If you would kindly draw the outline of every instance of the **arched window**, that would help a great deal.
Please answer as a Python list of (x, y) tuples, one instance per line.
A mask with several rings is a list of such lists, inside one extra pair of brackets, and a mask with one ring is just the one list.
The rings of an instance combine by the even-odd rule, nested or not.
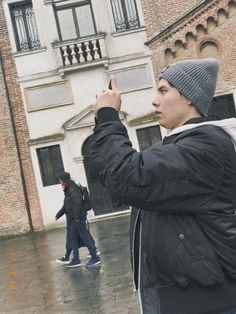
[(215, 42), (211, 41), (207, 41), (203, 43), (200, 48), (200, 57), (203, 58), (208, 58), (210, 57), (217, 58), (219, 53), (219, 49), (218, 46)]

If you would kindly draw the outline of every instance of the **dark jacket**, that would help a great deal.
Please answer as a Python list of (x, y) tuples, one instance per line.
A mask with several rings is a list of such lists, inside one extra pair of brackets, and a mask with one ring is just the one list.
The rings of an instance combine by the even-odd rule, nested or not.
[[(236, 305), (236, 227), (236, 157), (235, 148), (231, 138), (222, 128), (214, 125), (201, 125), (165, 138), (162, 144), (156, 144), (141, 153), (137, 153), (132, 147), (125, 128), (121, 123), (115, 110), (108, 108), (99, 109), (92, 147), (92, 153), (98, 165), (100, 178), (111, 194), (122, 203), (135, 207), (132, 211), (131, 220), (131, 236), (132, 258), (135, 284), (141, 291), (142, 303), (144, 314), (147, 298), (142, 297), (146, 295), (150, 288), (156, 289), (161, 306), (161, 313), (176, 314), (193, 314), (209, 313)], [(203, 119), (194, 119), (191, 123), (200, 123)], [(183, 309), (179, 302), (184, 303), (187, 308)], [(221, 299), (226, 293), (227, 299)]]
[(60, 219), (65, 213), (66, 217), (66, 225), (67, 229), (69, 229), (71, 225), (72, 221), (72, 219), (70, 213), (66, 211), (66, 209), (64, 205), (64, 203), (62, 207), (58, 212), (57, 211), (55, 218), (56, 216), (56, 220)]
[(72, 220), (77, 219), (86, 219), (87, 213), (87, 212), (83, 210), (83, 198), (81, 190), (77, 184), (72, 180), (71, 179), (68, 186), (64, 191), (64, 200), (63, 207), (57, 212), (56, 217), (58, 220), (62, 215), (66, 215), (67, 226), (71, 226)]

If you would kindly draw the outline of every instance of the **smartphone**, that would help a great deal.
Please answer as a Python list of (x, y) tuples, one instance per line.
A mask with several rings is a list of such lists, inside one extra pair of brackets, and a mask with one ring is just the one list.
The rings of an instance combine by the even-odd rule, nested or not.
[(108, 89), (112, 90), (111, 79), (109, 82)]

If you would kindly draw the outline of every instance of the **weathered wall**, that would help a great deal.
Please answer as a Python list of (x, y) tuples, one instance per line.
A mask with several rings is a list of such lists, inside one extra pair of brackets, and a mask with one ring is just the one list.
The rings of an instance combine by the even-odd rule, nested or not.
[(175, 1), (171, 0), (142, 0), (142, 4), (148, 36), (150, 36), (157, 32), (159, 32), (180, 18), (195, 6), (202, 2), (201, 0), (179, 0)]
[[(235, 49), (236, 37), (235, 29), (236, 21), (236, 6), (235, 1), (221, 0), (223, 1), (214, 1), (203, 9), (198, 11), (190, 17), (188, 17), (176, 26), (171, 29), (161, 36), (157, 37), (149, 46), (152, 51), (152, 59), (156, 80), (161, 70), (168, 64), (180, 60), (193, 58), (216, 57), (220, 63), (220, 71), (218, 79), (217, 93), (225, 93), (236, 90), (236, 47)], [(181, 1), (175, 1), (176, 6), (181, 6)], [(173, 14), (175, 12), (173, 8)], [(145, 17), (148, 19), (148, 15)]]
[[(0, 68), (0, 124), (1, 128), (0, 137), (0, 214), (0, 236), (6, 236), (24, 233), (31, 230), (30, 221), (27, 212), (27, 205), (29, 207), (33, 230), (38, 231), (43, 229), (40, 205), (35, 183), (35, 180), (32, 168), (31, 159), (27, 143), (28, 135), (28, 130), (20, 90), (17, 81), (17, 75), (14, 61), (11, 52), (7, 29), (3, 11), (2, 2), (0, 2), (0, 51), (2, 58), (3, 64)], [(14, 124), (17, 136), (17, 142), (14, 134)], [(13, 119), (14, 123), (12, 121), (10, 106), (12, 109)], [(17, 143), (18, 141), (19, 153), (17, 150)], [(9, 99), (7, 96), (7, 90), (9, 94)], [(22, 168), (19, 165), (21, 160)], [(5, 81), (3, 76), (5, 71)], [(24, 180), (25, 182), (25, 192), (24, 189)]]

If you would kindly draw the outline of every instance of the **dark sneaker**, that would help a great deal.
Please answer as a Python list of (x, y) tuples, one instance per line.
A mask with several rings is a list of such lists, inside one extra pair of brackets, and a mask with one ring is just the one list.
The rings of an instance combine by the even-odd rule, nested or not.
[(91, 257), (87, 263), (86, 266), (88, 268), (97, 266), (101, 264), (101, 261), (99, 257), (97, 256), (95, 257)]
[(81, 264), (80, 260), (73, 260), (67, 265), (66, 266), (66, 267), (71, 268), (79, 267)]
[(62, 258), (60, 258), (56, 259), (56, 262), (62, 264), (69, 264), (70, 263), (70, 259), (65, 257), (64, 255)]
[[(98, 257), (99, 255), (100, 257), (101, 253), (99, 250), (100, 249), (96, 249), (96, 253)], [(88, 254), (87, 257), (90, 258), (91, 256), (91, 254)]]

